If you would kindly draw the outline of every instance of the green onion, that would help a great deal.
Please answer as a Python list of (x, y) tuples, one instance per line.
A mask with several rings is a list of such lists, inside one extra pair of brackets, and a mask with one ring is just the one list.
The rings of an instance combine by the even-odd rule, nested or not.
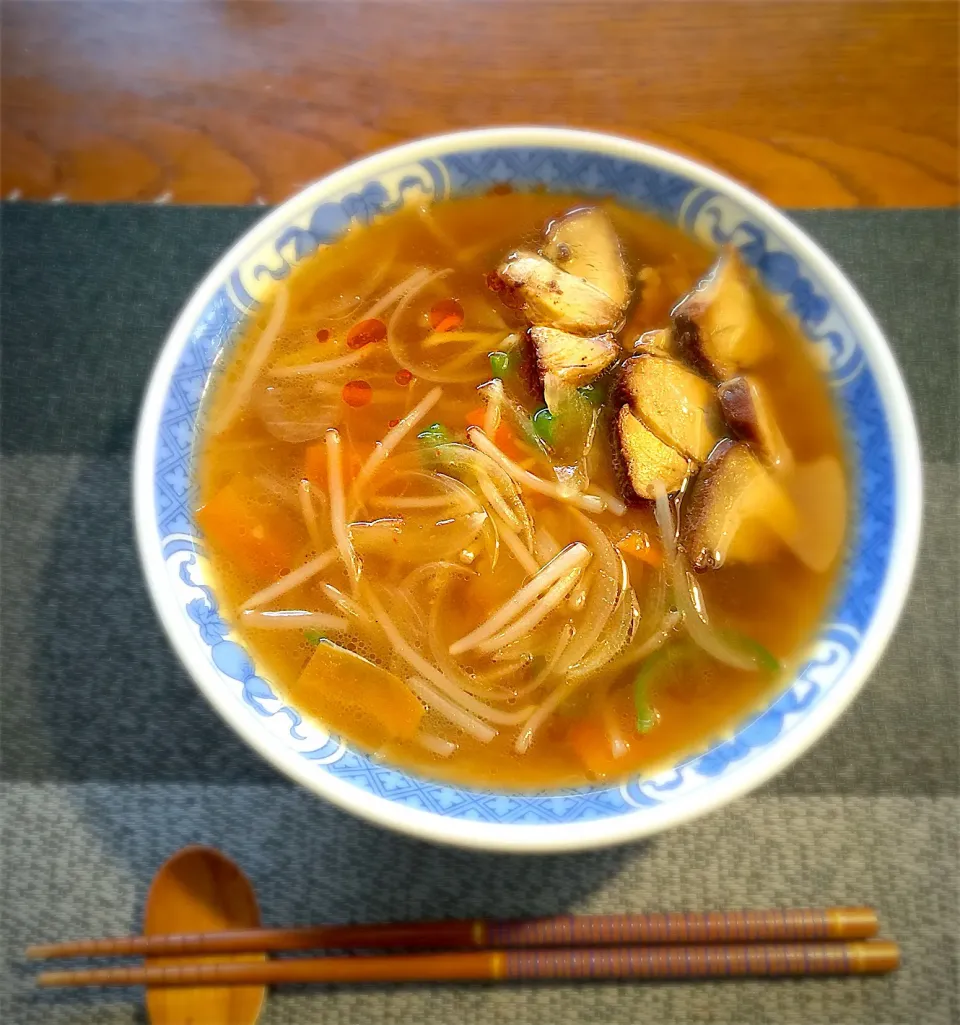
[(492, 372), (494, 376), (502, 379), (510, 374), (513, 369), (513, 362), (510, 353), (502, 351), (495, 351), (489, 354), (489, 359)]
[(451, 443), (453, 439), (452, 435), (446, 426), (439, 422), (435, 422), (417, 435), (423, 446), (428, 448), (432, 448)]
[(544, 407), (535, 412), (532, 418), (532, 423), (533, 429), (537, 436), (549, 445), (553, 445), (555, 432), (555, 420), (548, 408)]
[(754, 639), (737, 631), (723, 630), (719, 633), (726, 642), (754, 659), (757, 669), (769, 673), (779, 672), (782, 668), (782, 664), (772, 652)]
[(634, 679), (633, 689), (637, 731), (642, 735), (648, 732), (657, 724), (657, 715), (651, 703), (651, 695), (652, 685), (662, 674), (672, 661), (670, 654), (673, 647), (667, 646), (658, 650), (643, 662)]
[(303, 631), (305, 639), (312, 645), (316, 646), (326, 639), (326, 635), (314, 629), (306, 629)]

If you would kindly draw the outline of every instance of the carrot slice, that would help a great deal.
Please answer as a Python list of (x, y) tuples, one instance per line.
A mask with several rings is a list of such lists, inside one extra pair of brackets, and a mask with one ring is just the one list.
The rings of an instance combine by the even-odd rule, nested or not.
[(272, 505), (266, 496), (259, 494), (255, 484), (236, 476), (195, 513), (196, 519), (211, 545), (221, 549), (247, 572), (259, 577), (275, 576), (292, 565), (295, 554), (295, 545), (303, 533), (298, 524), (282, 509)]
[(624, 757), (614, 758), (610, 742), (600, 722), (593, 718), (576, 720), (567, 730), (567, 740), (584, 766), (592, 776), (601, 779), (621, 774), (626, 770)]
[(630, 556), (656, 568), (662, 564), (662, 552), (645, 530), (632, 530), (615, 545), (622, 554)]
[(467, 413), (465, 417), (465, 425), (468, 427), (474, 426), (479, 427), (483, 427), (485, 418), (485, 408), (482, 406), (478, 406)]

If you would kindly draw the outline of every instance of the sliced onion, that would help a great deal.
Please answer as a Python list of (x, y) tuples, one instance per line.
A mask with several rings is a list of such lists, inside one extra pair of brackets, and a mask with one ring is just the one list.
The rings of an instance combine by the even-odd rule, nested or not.
[(686, 565), (686, 560), (676, 547), (676, 531), (665, 486), (660, 480), (654, 482), (656, 520), (661, 534), (665, 560), (672, 583), (677, 607), (683, 618), (683, 624), (691, 638), (699, 647), (718, 661), (738, 669), (757, 670), (759, 666), (755, 658), (742, 650), (729, 644), (709, 626), (705, 613), (696, 607), (691, 590), (694, 584)]
[(516, 483), (494, 459), (470, 446), (457, 443), (440, 445), (430, 454), (446, 472), (460, 479), (466, 477), (480, 488), (480, 477), (485, 476), (491, 481), (504, 504), (511, 512), (516, 523), (516, 529), (523, 543), (530, 546), (532, 537), (532, 527), (529, 516)]
[(434, 558), (445, 560), (457, 555), (479, 535), (488, 515), (482, 511), (475, 511), (456, 518), (437, 519), (436, 514), (425, 516), (389, 517), (367, 522), (355, 521), (348, 525), (349, 536), (355, 550), (362, 556), (374, 555), (408, 563)]
[(605, 667), (627, 647), (639, 620), (639, 608), (634, 592), (630, 587), (622, 592), (607, 629), (594, 647), (581, 662), (570, 670), (569, 676), (573, 678), (585, 678), (594, 674)]
[(437, 560), (423, 564), (410, 572), (401, 582), (400, 589), (409, 595), (413, 594), (420, 585), (431, 578), (438, 578), (442, 579), (448, 574), (455, 574), (467, 578), (475, 575), (474, 571), (462, 565), (450, 561)]

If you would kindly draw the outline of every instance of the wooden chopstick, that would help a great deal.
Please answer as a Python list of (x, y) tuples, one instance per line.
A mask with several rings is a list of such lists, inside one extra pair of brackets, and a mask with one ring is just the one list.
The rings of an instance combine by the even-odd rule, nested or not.
[(128, 967), (40, 973), (36, 982), (41, 986), (156, 986), (265, 985), (283, 983), (357, 983), (532, 980), (687, 979), (722, 977), (875, 974), (893, 971), (899, 966), (899, 947), (888, 941), (867, 942), (723, 944), (691, 946), (619, 947), (435, 953), (380, 956), (289, 959), (260, 962), (201, 962), (192, 965)]
[(879, 926), (875, 911), (868, 907), (829, 907), (825, 908), (567, 916), (525, 920), (463, 920), (255, 929), (83, 940), (27, 947), (26, 955), (31, 958), (143, 955), (152, 956), (331, 949), (461, 949), (555, 947), (643, 944), (688, 944), (734, 942), (775, 942), (866, 939), (876, 935)]

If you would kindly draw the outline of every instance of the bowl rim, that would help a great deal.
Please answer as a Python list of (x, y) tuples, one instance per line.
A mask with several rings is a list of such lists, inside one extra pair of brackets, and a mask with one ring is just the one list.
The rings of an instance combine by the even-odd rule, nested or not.
[[(504, 852), (541, 853), (588, 850), (634, 841), (719, 808), (764, 783), (796, 759), (825, 733), (858, 694), (890, 641), (909, 591), (919, 547), (922, 498), (922, 476), (919, 440), (908, 393), (891, 350), (877, 322), (856, 289), (822, 249), (777, 208), (741, 184), (697, 162), (654, 145), (607, 133), (576, 129), (520, 125), (442, 133), (390, 147), (358, 159), (305, 186), (247, 229), (206, 273), (175, 318), (153, 366), (140, 411), (133, 454), (132, 506), (138, 554), (153, 606), (180, 661), (213, 708), (242, 739), (287, 777), (360, 818), (420, 839), (467, 848)], [(591, 821), (538, 825), (481, 822), (437, 815), (376, 796), (328, 773), (318, 773), (297, 753), (282, 745), (227, 692), (186, 631), (167, 579), (157, 537), (154, 468), (162, 409), (172, 375), (193, 326), (242, 253), (287, 223), (291, 206), (301, 206), (315, 193), (318, 199), (358, 179), (373, 179), (384, 168), (431, 157), (444, 150), (459, 151), (500, 146), (566, 147), (634, 160), (682, 175), (729, 198), (776, 232), (821, 278), (830, 295), (856, 329), (858, 341), (867, 351), (889, 429), (894, 471), (894, 523), (889, 567), (881, 585), (877, 604), (851, 662), (827, 695), (747, 770), (722, 779), (688, 797), (682, 805), (669, 804)]]

